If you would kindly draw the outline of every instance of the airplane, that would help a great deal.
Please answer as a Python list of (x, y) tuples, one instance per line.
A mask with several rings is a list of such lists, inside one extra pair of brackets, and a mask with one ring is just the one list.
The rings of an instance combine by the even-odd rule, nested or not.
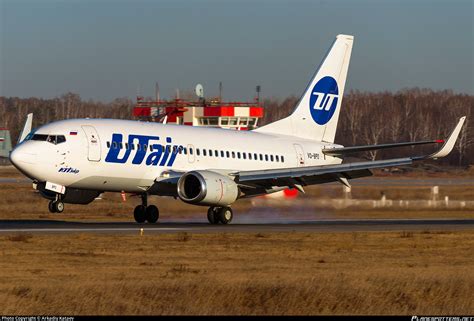
[[(52, 122), (31, 132), (32, 114), (28, 116), (18, 144), (10, 154), (10, 160), (18, 170), (34, 181), (33, 186), (49, 201), (49, 211), (59, 213), (64, 211), (64, 203), (89, 204), (103, 192), (123, 192), (141, 195), (141, 204), (134, 209), (134, 218), (137, 223), (156, 223), (159, 218), (159, 209), (154, 205), (148, 204), (148, 195), (170, 196), (190, 204), (208, 207), (207, 217), (210, 224), (229, 224), (233, 218), (232, 204), (239, 199), (268, 194), (291, 188), (304, 192), (304, 186), (332, 182), (339, 182), (350, 187), (349, 180), (372, 175), (371, 169), (408, 165), (416, 161), (441, 158), (451, 153), (466, 118), (461, 117), (448, 139), (347, 147), (334, 143), (353, 43), (354, 37), (342, 34), (337, 36), (318, 69), (311, 79), (292, 114), (287, 117), (251, 131), (234, 131), (226, 129), (185, 126), (128, 120), (104, 119), (71, 119)], [(432, 154), (382, 160), (342, 163), (345, 155), (356, 152), (425, 144), (442, 144), (441, 148)]]

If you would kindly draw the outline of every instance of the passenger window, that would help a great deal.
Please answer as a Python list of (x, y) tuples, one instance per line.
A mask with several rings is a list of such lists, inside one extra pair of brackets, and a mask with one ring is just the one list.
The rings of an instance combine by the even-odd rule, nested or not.
[(265, 154), (265, 161), (268, 161), (268, 154)]
[(229, 158), (230, 158), (230, 154), (229, 151), (226, 151), (226, 157)]
[(115, 142), (113, 142), (113, 149), (117, 149), (117, 143)]
[(259, 154), (260, 158), (260, 161), (263, 161), (263, 155), (261, 154)]
[(243, 159), (246, 159), (246, 154), (247, 153), (243, 152)]
[(185, 146), (183, 149), (184, 155), (187, 155), (187, 149)]
[(213, 155), (213, 154), (212, 150), (209, 150), (209, 156), (212, 157)]
[(141, 145), (139, 144), (137, 144), (137, 150), (140, 150), (141, 149)]
[(277, 155), (274, 157), (276, 158), (276, 162), (279, 162), (279, 156)]
[(273, 163), (274, 159), (273, 155), (270, 155), (270, 159)]
[(207, 154), (206, 149), (203, 149), (203, 156), (207, 156)]
[(232, 151), (232, 158), (235, 158), (235, 153), (236, 152)]
[(214, 153), (215, 157), (219, 157), (219, 155), (218, 150), (215, 150)]
[(193, 155), (193, 148), (189, 148), (189, 154), (192, 155)]
[(123, 144), (121, 141), (119, 144), (119, 149), (123, 149)]
[(237, 156), (239, 160), (241, 157), (241, 153), (239, 152), (237, 152)]
[(149, 145), (150, 149), (150, 151), (153, 151), (153, 145)]
[(197, 156), (200, 156), (200, 149), (198, 148), (197, 147), (196, 152)]
[(106, 144), (108, 149), (109, 147), (110, 149), (110, 142), (108, 140)]
[(149, 145), (145, 144), (143, 146), (143, 151), (147, 151), (148, 146)]
[(131, 148), (131, 150), (134, 150), (135, 149), (135, 145), (134, 144), (130, 144)]
[(224, 151), (220, 151), (221, 157), (224, 158)]
[(258, 160), (258, 156), (257, 153), (254, 153), (254, 159), (257, 160)]
[(168, 144), (165, 148), (165, 151), (168, 155), (170, 153), (171, 149), (169, 145)]
[(281, 156), (281, 162), (284, 162), (284, 156)]
[(249, 153), (248, 156), (249, 156), (249, 160), (252, 160), (252, 153)]

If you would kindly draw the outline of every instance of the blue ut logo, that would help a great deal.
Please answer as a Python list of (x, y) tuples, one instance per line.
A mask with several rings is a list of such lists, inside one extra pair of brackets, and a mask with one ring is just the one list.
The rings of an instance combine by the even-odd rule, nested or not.
[(111, 163), (127, 163), (127, 162), (133, 152), (132, 164), (139, 165), (145, 161), (145, 164), (149, 166), (172, 166), (178, 154), (178, 150), (180, 150), (184, 147), (175, 145), (171, 145), (172, 141), (172, 137), (165, 137), (166, 145), (159, 144), (160, 138), (159, 136), (153, 136), (137, 135), (131, 134), (128, 138), (128, 142), (123, 143), (123, 135), (119, 133), (114, 133), (112, 136), (112, 140), (105, 161)]
[(329, 76), (327, 76), (320, 79), (315, 85), (311, 93), (310, 100), (310, 112), (313, 119), (317, 124), (322, 125), (326, 124), (332, 117), (336, 109), (337, 104), (339, 96), (338, 93), (338, 86), (336, 80)]

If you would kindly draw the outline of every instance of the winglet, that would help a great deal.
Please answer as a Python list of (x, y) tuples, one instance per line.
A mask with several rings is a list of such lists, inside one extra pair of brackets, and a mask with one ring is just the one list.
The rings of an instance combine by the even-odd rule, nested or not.
[(25, 139), (27, 135), (31, 132), (32, 128), (33, 113), (29, 113), (26, 120), (22, 131), (20, 135), (18, 140), (18, 144), (19, 144)]
[(466, 116), (464, 116), (459, 119), (459, 121), (454, 129), (451, 133), (449, 137), (439, 151), (436, 152), (426, 157), (426, 158), (431, 159), (435, 159), (447, 156), (452, 150), (459, 135), (463, 125), (466, 118)]

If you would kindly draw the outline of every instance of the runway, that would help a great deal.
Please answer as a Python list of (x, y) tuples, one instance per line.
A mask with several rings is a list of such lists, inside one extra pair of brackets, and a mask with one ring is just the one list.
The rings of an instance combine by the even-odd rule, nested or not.
[(126, 222), (76, 222), (57, 220), (0, 220), (0, 234), (13, 233), (98, 233), (125, 234), (137, 234), (143, 228), (145, 234), (154, 233), (178, 233), (182, 232), (195, 233), (258, 233), (281, 232), (346, 232), (369, 231), (434, 230), (450, 231), (455, 230), (474, 230), (474, 219), (353, 219), (334, 219), (313, 221), (315, 220), (294, 221), (282, 220), (278, 222), (273, 221), (268, 224), (264, 222), (251, 224), (244, 224), (236, 222), (228, 225), (211, 225), (203, 221), (177, 220), (163, 221), (157, 224), (142, 224)]

